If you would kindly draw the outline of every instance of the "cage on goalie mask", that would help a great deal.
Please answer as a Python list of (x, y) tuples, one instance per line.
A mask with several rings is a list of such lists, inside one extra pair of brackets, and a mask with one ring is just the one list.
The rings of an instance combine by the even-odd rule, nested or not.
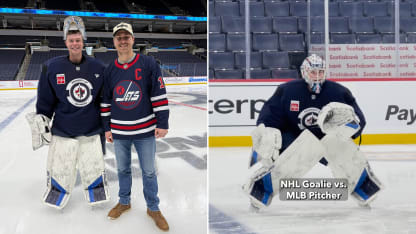
[(83, 21), (81, 17), (75, 16), (70, 16), (66, 18), (65, 17), (63, 30), (64, 32), (64, 38), (62, 39), (66, 40), (68, 32), (71, 31), (79, 31), (81, 34), (84, 40), (86, 40), (87, 39), (84, 22)]
[(326, 75), (325, 62), (322, 58), (315, 54), (311, 54), (313, 55), (308, 56), (303, 62), (300, 68), (301, 72), (303, 78), (309, 86), (312, 92), (319, 94), (322, 88), (322, 86), (325, 81)]

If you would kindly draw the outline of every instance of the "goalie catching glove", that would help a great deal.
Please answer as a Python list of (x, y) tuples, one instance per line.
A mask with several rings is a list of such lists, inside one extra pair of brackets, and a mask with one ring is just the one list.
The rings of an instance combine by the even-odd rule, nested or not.
[(265, 167), (270, 167), (279, 155), (279, 151), (281, 147), (282, 142), (281, 131), (275, 128), (267, 127), (266, 128), (264, 124), (260, 124), (251, 134), (252, 135), (253, 149), (258, 155), (257, 161), (262, 163)]
[(349, 105), (343, 103), (335, 102), (330, 102), (329, 104), (325, 105), (319, 113), (317, 122), (322, 132), (328, 135), (333, 135), (338, 137), (341, 139), (347, 139), (352, 137), (356, 133), (360, 130), (359, 120), (355, 113), (354, 109)]
[(29, 113), (25, 116), (30, 126), (32, 135), (32, 146), (33, 150), (37, 150), (38, 149), (44, 145), (48, 145), (50, 142), (52, 137), (49, 125), (50, 121), (51, 120), (47, 117), (41, 114), (37, 114), (34, 112), (30, 112), (32, 113)]

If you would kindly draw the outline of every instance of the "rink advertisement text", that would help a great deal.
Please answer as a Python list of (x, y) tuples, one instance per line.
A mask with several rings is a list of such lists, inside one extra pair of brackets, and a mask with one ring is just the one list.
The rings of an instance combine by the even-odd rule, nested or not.
[[(384, 80), (359, 79), (355, 80), (342, 80), (338, 82), (348, 88), (352, 93), (365, 116), (367, 124), (362, 135), (372, 135), (363, 139), (363, 144), (367, 144), (366, 141), (376, 143), (381, 139), (398, 139), (404, 134), (414, 134), (416, 131), (416, 110), (414, 102), (416, 98), (416, 80), (408, 80), (398, 79)], [(249, 136), (255, 125), (259, 114), (263, 105), (273, 94), (278, 86), (281, 82), (269, 82), (265, 81), (249, 82), (233, 82), (212, 82), (209, 86), (209, 114), (210, 136)], [(411, 139), (401, 139), (401, 141), (411, 143)], [(380, 134), (379, 138), (372, 137)], [(390, 141), (383, 141), (387, 145)]]
[(279, 200), (290, 201), (344, 201), (348, 199), (348, 183), (347, 179), (320, 178), (292, 178), (288, 179), (281, 179), (279, 186)]

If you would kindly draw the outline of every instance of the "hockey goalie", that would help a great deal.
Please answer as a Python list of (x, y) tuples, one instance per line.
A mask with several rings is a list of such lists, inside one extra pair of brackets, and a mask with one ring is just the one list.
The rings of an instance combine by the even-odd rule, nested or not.
[(250, 196), (251, 206), (257, 210), (269, 205), (273, 197), (279, 193), (279, 179), (299, 178), (305, 175), (318, 162), (329, 167), (334, 177), (348, 180), (348, 193), (357, 200), (360, 205), (367, 206), (372, 201), (383, 187), (373, 173), (367, 160), (353, 140), (360, 135), (366, 123), (364, 116), (351, 92), (345, 87), (337, 83), (327, 80), (324, 60), (313, 53), (305, 59), (300, 68), (303, 79), (291, 81), (280, 85), (270, 99), (264, 104), (257, 121), (257, 127), (252, 133), (253, 149), (250, 162), (250, 169), (251, 173), (247, 182), (243, 186), (243, 190)]
[(44, 145), (49, 144), (47, 163), (47, 189), (43, 197), (44, 203), (55, 208), (62, 209), (67, 203), (76, 181), (77, 168), (80, 174), (85, 196), (89, 204), (93, 205), (110, 200), (105, 175), (102, 141), (100, 136), (103, 132), (100, 119), (100, 108), (98, 99), (103, 85), (102, 75), (105, 67), (101, 62), (81, 54), (86, 36), (85, 27), (81, 18), (76, 16), (68, 16), (64, 22), (64, 39), (70, 55), (52, 58), (43, 65), (38, 86), (36, 113), (30, 113), (25, 116), (31, 128), (33, 151)]

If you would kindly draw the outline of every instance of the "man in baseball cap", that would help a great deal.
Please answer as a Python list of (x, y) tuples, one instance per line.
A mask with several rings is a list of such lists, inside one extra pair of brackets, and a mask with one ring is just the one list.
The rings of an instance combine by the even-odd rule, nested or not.
[(119, 202), (108, 212), (108, 218), (116, 219), (131, 208), (131, 191), (132, 185), (131, 162), (131, 147), (135, 146), (142, 171), (143, 194), (146, 201), (147, 213), (155, 223), (158, 228), (164, 231), (169, 231), (169, 225), (159, 209), (158, 184), (155, 166), (156, 138), (163, 138), (168, 132), (169, 109), (165, 86), (159, 65), (153, 57), (133, 52), (134, 40), (132, 25), (122, 22), (113, 28), (113, 42), (118, 54), (117, 59), (107, 67), (104, 77), (103, 103), (100, 105), (110, 108), (103, 108), (101, 115), (107, 141), (114, 144), (119, 184)]
[(128, 32), (132, 35), (133, 35), (133, 32), (131, 24), (125, 23), (126, 22), (122, 22), (120, 23), (113, 28), (113, 36), (115, 36), (119, 30), (124, 30)]

